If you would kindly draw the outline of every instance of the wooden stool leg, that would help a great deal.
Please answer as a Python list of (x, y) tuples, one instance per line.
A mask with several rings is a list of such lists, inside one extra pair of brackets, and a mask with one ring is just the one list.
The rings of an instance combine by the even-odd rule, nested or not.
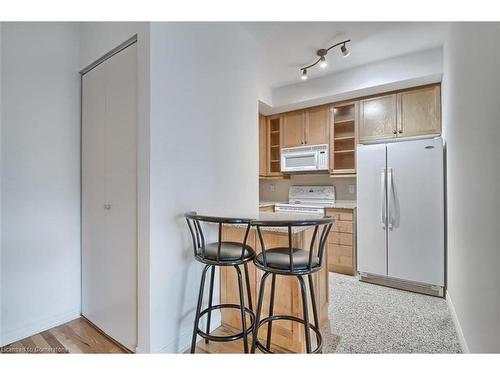
[(262, 307), (265, 287), (265, 283), (267, 278), (270, 274), (269, 272), (265, 272), (262, 278), (261, 277), (259, 292), (257, 308), (253, 332), (253, 340), (252, 344), (251, 353), (255, 353), (256, 346), (256, 342), (258, 335), (258, 330), (259, 326)]
[(197, 333), (199, 324), (200, 314), (202, 305), (204, 290), (205, 280), (207, 271), (210, 267), (210, 265), (206, 265), (203, 270), (201, 280), (199, 293), (197, 306), (195, 316), (194, 326), (192, 340), (191, 349), (191, 353), (195, 353)]

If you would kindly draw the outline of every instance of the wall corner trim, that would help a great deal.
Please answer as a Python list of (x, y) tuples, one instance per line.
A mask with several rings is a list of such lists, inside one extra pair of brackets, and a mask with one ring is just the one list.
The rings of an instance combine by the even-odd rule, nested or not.
[(446, 289), (446, 293), (445, 298), (452, 317), (452, 319), (456, 329), (460, 345), (464, 354), (470, 354), (470, 352), (464, 335), (455, 309), (450, 296), (447, 289)]

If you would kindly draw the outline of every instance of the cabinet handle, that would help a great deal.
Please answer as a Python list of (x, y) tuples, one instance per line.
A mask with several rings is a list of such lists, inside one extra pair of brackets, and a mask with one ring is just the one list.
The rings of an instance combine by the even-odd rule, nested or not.
[(396, 136), (397, 132), (396, 130), (395, 130), (393, 130), (393, 134), (395, 134)]
[(400, 129), (400, 130), (397, 132), (401, 134), (402, 133), (404, 132)]

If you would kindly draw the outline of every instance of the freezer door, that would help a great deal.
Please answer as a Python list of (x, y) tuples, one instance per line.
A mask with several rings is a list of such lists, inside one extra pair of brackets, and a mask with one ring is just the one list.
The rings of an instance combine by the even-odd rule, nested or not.
[(443, 146), (441, 138), (411, 141), (387, 144), (388, 196), (388, 276), (406, 280), (444, 286), (444, 208), (443, 167)]
[(386, 175), (385, 171), (386, 167), (386, 144), (378, 144), (376, 145), (358, 145), (357, 150), (357, 245), (357, 251), (358, 271), (385, 276), (387, 275), (387, 250), (386, 242), (387, 212)]

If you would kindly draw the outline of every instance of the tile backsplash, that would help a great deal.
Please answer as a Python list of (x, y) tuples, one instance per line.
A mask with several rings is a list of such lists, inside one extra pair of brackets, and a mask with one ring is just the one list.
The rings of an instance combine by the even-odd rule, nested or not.
[[(311, 174), (309, 175), (292, 175), (290, 179), (268, 180), (259, 179), (259, 199), (262, 201), (272, 201), (283, 202), (288, 201), (288, 192), (290, 186), (299, 185), (335, 185), (336, 200), (356, 200), (356, 194), (355, 190), (356, 182), (356, 178), (332, 178), (328, 175)], [(354, 185), (354, 193), (349, 193), (349, 185)]]

